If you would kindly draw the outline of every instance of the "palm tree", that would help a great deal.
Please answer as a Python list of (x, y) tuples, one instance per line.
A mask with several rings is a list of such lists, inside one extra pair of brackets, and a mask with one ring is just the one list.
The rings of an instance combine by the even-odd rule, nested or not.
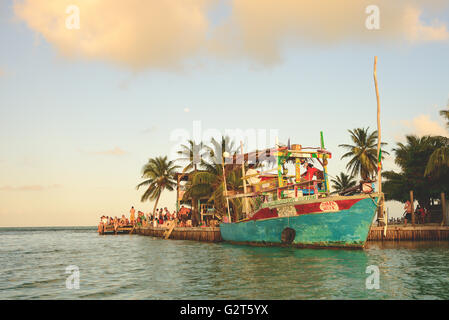
[[(227, 136), (223, 136), (219, 142), (213, 138), (211, 141), (211, 146), (205, 146), (206, 152), (201, 160), (200, 165), (204, 170), (195, 172), (189, 177), (189, 181), (187, 185), (187, 189), (184, 195), (184, 199), (192, 198), (194, 205), (194, 213), (197, 214), (196, 205), (196, 199), (204, 197), (208, 197), (210, 202), (214, 204), (215, 209), (223, 214), (226, 210), (226, 200), (224, 196), (224, 182), (222, 165), (224, 161), (223, 153), (227, 151), (230, 155), (236, 153), (237, 149), (233, 141)], [(241, 178), (241, 172), (239, 177), (239, 170), (226, 170), (227, 189), (234, 190), (243, 185)]]
[(449, 129), (449, 100), (447, 106), (448, 110), (440, 110), (440, 115), (447, 121), (446, 124)]
[[(370, 133), (368, 132), (369, 128), (358, 128), (348, 131), (351, 135), (351, 139), (355, 145), (344, 144), (338, 145), (349, 151), (343, 155), (340, 159), (351, 158), (346, 167), (346, 168), (351, 171), (350, 175), (354, 177), (360, 174), (362, 180), (368, 179), (376, 174), (377, 170), (378, 157), (377, 154), (377, 130)], [(384, 155), (389, 155), (389, 153), (381, 149), (382, 159), (384, 159)], [(380, 144), (383, 146), (388, 144), (384, 142)]]
[(441, 192), (446, 192), (449, 187), (449, 170), (441, 171), (441, 175), (434, 172), (426, 174), (426, 165), (438, 149), (444, 147), (447, 143), (448, 139), (444, 137), (432, 136), (424, 136), (420, 137), (412, 135), (407, 135), (405, 143), (397, 143), (397, 147), (392, 149), (395, 155), (395, 163), (402, 169), (399, 173), (392, 171), (384, 171), (383, 175), (386, 179), (383, 185), (384, 192), (387, 200), (405, 201), (409, 196), (409, 191), (413, 190), (418, 201), (421, 206), (428, 206), (431, 199), (438, 198)]
[(161, 195), (164, 190), (173, 191), (177, 183), (175, 176), (176, 170), (181, 167), (174, 165), (174, 161), (168, 161), (166, 156), (162, 157), (150, 158), (146, 164), (142, 167), (142, 178), (147, 179), (136, 186), (137, 190), (141, 187), (148, 186), (141, 198), (142, 203), (147, 200), (154, 201), (155, 199), (155, 204), (153, 210), (153, 214), (154, 214)]
[(330, 181), (333, 183), (333, 189), (334, 187), (335, 191), (339, 193), (345, 190), (355, 186), (357, 183), (355, 178), (342, 172), (335, 178)]
[[(426, 176), (433, 174), (440, 175), (442, 170), (449, 168), (449, 140), (447, 137), (439, 136), (437, 138), (442, 145), (435, 150), (430, 157), (427, 163), (425, 173)], [(448, 110), (441, 110), (440, 114), (447, 122), (446, 124), (449, 129), (449, 101), (448, 103)]]
[(204, 149), (203, 143), (201, 142), (197, 144), (194, 140), (188, 140), (187, 145), (181, 144), (181, 149), (176, 153), (181, 156), (177, 161), (183, 161), (188, 163), (183, 169), (183, 173), (187, 172), (190, 170), (198, 171), (198, 165), (200, 164)]

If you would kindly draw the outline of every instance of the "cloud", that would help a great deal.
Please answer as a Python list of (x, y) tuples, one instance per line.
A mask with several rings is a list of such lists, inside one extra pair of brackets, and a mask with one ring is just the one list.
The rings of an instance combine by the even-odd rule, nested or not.
[[(66, 13), (67, 6), (73, 4), (73, 0), (23, 0), (15, 2), (14, 11), (16, 16), (27, 23), (30, 28), (40, 34), (64, 56), (68, 57), (108, 61), (138, 71), (148, 68), (166, 70), (181, 70), (193, 58), (204, 57), (240, 59), (247, 58), (264, 65), (272, 65), (282, 60), (282, 52), (286, 47), (299, 46), (306, 47), (336, 45), (348, 43), (374, 44), (383, 43), (404, 43), (412, 45), (430, 42), (449, 41), (448, 23), (429, 16), (439, 14), (449, 5), (445, 0), (416, 0), (404, 1), (376, 0), (374, 4), (379, 7), (380, 30), (367, 30), (365, 23), (370, 14), (366, 10), (373, 0), (318, 1), (302, 0), (284, 0), (280, 2), (271, 0), (144, 0), (82, 0), (76, 1), (80, 14), (80, 29), (66, 29), (66, 20), (70, 15)], [(222, 4), (229, 9), (226, 15), (214, 20), (211, 9), (225, 11)]]
[(405, 25), (406, 35), (407, 39), (411, 42), (423, 42), (440, 41), (444, 41), (449, 39), (449, 33), (446, 24), (436, 19), (432, 21), (430, 25), (425, 25), (420, 19), (421, 12), (416, 8), (407, 8), (405, 12), (403, 20)]
[(401, 123), (412, 131), (412, 133), (418, 136), (431, 135), (436, 135), (445, 136), (449, 137), (449, 133), (440, 123), (431, 120), (429, 115), (421, 114), (423, 115), (419, 115), (411, 120), (402, 120)]
[(118, 147), (116, 147), (110, 150), (95, 152), (91, 152), (91, 154), (102, 155), (120, 156), (123, 155), (127, 154), (127, 152)]
[(281, 3), (271, 0), (232, 0), (232, 13), (229, 20), (217, 29), (215, 36), (211, 43), (211, 50), (219, 54), (235, 57), (245, 56), (257, 60), (263, 64), (273, 64), (281, 61), (281, 50), (287, 46), (315, 46), (338, 45), (344, 43), (369, 43), (389, 42), (394, 43), (401, 41), (414, 44), (431, 41), (445, 41), (449, 39), (447, 24), (434, 20), (429, 26), (421, 20), (422, 9), (445, 6), (442, 1), (415, 1), (403, 2), (387, 0), (379, 0), (375, 2), (379, 9), (380, 26), (379, 30), (367, 30), (365, 23), (370, 14), (365, 13), (366, 8), (374, 3), (370, 0), (322, 1), (298, 0), (285, 0)]
[[(56, 47), (61, 54), (67, 57), (77, 57), (110, 61), (137, 70), (148, 67), (170, 69), (179, 68), (182, 62), (191, 56), (196, 54), (205, 40), (208, 27), (207, 10), (210, 0), (147, 0), (143, 1), (139, 0), (82, 0), (74, 2), (73, 0), (23, 0), (14, 4), (14, 11), (17, 17), (25, 21), (31, 29), (39, 33), (50, 43)], [(71, 18), (72, 12), (66, 13), (68, 6), (75, 4), (79, 9), (80, 29), (67, 29), (66, 20)]]
[(150, 126), (150, 127), (146, 129), (141, 131), (144, 134), (148, 134), (156, 132), (158, 128), (156, 125), (154, 125)]
[(7, 185), (9, 186), (6, 186), (0, 187), (0, 191), (41, 191), (55, 189), (61, 188), (62, 186), (58, 184), (54, 184), (52, 185), (47, 186), (41, 185), (26, 185), (15, 187)]

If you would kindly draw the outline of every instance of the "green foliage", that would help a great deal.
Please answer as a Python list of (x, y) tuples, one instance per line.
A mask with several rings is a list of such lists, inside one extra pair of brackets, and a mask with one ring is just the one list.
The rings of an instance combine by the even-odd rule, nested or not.
[(449, 191), (449, 170), (445, 169), (441, 169), (438, 174), (431, 174), (425, 175), (425, 171), (429, 160), (436, 150), (445, 146), (445, 141), (442, 137), (428, 136), (419, 137), (409, 134), (406, 138), (406, 143), (397, 143), (397, 147), (393, 150), (395, 154), (395, 162), (400, 168), (402, 172), (387, 171), (382, 174), (386, 180), (383, 184), (383, 190), (387, 200), (406, 201), (409, 197), (409, 191), (413, 189), (415, 197), (422, 206), (427, 206), (431, 198), (439, 198), (441, 192), (445, 192)]
[(135, 188), (139, 189), (141, 187), (146, 187), (146, 190), (141, 198), (142, 202), (149, 200), (152, 201), (156, 200), (153, 212), (154, 213), (159, 199), (163, 191), (166, 190), (173, 191), (176, 186), (176, 181), (175, 174), (179, 166), (174, 165), (173, 161), (168, 161), (166, 156), (162, 157), (150, 158), (146, 164), (142, 167), (142, 178), (146, 179)]
[[(352, 130), (348, 130), (353, 144), (343, 144), (338, 146), (344, 148), (348, 151), (340, 159), (351, 158), (346, 167), (350, 172), (351, 176), (355, 177), (360, 174), (362, 180), (365, 180), (376, 175), (377, 171), (378, 156), (377, 155), (377, 130), (369, 134), (369, 128), (357, 128)], [(385, 155), (389, 155), (389, 153), (382, 149), (381, 153), (383, 159)], [(382, 148), (388, 143), (381, 143)]]
[(181, 149), (176, 153), (181, 156), (176, 160), (179, 161), (187, 162), (187, 164), (183, 169), (183, 173), (193, 170), (197, 170), (202, 157), (204, 153), (204, 146), (201, 142), (197, 144), (194, 140), (188, 140), (186, 145), (181, 145), (180, 147)]
[(449, 102), (448, 100), (447, 110), (442, 110), (440, 111), (440, 115), (446, 120), (446, 124), (449, 129)]
[[(223, 153), (227, 152), (232, 155), (237, 153), (237, 148), (233, 141), (227, 136), (223, 136), (219, 141), (212, 139), (209, 146), (203, 146), (204, 153), (202, 153), (201, 160), (198, 166), (198, 170), (189, 175), (189, 180), (186, 186), (186, 191), (183, 197), (184, 200), (190, 199), (207, 198), (209, 203), (213, 203), (216, 211), (222, 214), (226, 214), (226, 199), (224, 195), (223, 162)], [(243, 189), (243, 182), (241, 178), (241, 169), (231, 165), (225, 165), (226, 179), (227, 188), (228, 192), (237, 191)], [(241, 215), (243, 204), (242, 199), (231, 199), (230, 204), (234, 210), (234, 219), (238, 219)]]
[(342, 172), (334, 179), (330, 179), (333, 184), (333, 189), (337, 192), (339, 193), (349, 188), (354, 187), (357, 183), (357, 181), (353, 177)]

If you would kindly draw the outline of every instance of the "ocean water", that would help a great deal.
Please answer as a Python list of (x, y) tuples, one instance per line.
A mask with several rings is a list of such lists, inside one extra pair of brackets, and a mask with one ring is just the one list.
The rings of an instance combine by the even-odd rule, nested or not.
[[(449, 242), (435, 242), (369, 243), (365, 250), (309, 249), (240, 246), (223, 243), (203, 243), (191, 241), (171, 240), (135, 235), (99, 236), (94, 228), (0, 228), (0, 299), (215, 299), (449, 299)], [(79, 289), (67, 287), (67, 278), (74, 274), (66, 272), (67, 266), (76, 266), (79, 271)], [(367, 289), (367, 277), (370, 283), (378, 279), (379, 289)]]

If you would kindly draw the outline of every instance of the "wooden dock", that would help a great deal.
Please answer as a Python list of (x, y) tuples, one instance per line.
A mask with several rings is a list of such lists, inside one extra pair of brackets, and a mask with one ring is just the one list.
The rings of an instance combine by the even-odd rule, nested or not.
[[(133, 233), (141, 235), (157, 237), (165, 239), (185, 240), (189, 240), (209, 242), (219, 242), (223, 241), (221, 235), (219, 227), (174, 227), (171, 225), (168, 227), (154, 227), (150, 226), (142, 227), (136, 227), (133, 231), (131, 227), (119, 227), (116, 232), (112, 227), (108, 227), (105, 233), (100, 234), (126, 234)], [(384, 237), (384, 227), (371, 226), (367, 241), (442, 241), (449, 240), (449, 226), (441, 226), (436, 224), (434, 225), (409, 225), (406, 227), (402, 225), (388, 225), (386, 235)]]
[[(164, 238), (168, 235), (168, 239), (185, 240), (190, 240), (210, 242), (218, 242), (222, 241), (220, 230), (218, 227), (176, 227), (172, 228), (162, 227), (154, 227), (148, 226), (146, 227), (141, 227), (137, 229), (136, 233), (142, 235)], [(172, 229), (170, 233), (168, 232)]]
[(384, 227), (372, 226), (369, 233), (368, 237), (368, 241), (434, 241), (449, 240), (449, 226), (429, 225), (414, 225), (416, 226), (409, 225), (406, 227), (402, 225), (392, 225), (387, 227), (386, 237), (384, 234)]
[(113, 225), (109, 225), (105, 227), (104, 230), (100, 231), (99, 232), (100, 235), (104, 235), (123, 234), (130, 234), (134, 232), (135, 231), (135, 227), (131, 226), (121, 226), (116, 229), (118, 230), (115, 230)]

